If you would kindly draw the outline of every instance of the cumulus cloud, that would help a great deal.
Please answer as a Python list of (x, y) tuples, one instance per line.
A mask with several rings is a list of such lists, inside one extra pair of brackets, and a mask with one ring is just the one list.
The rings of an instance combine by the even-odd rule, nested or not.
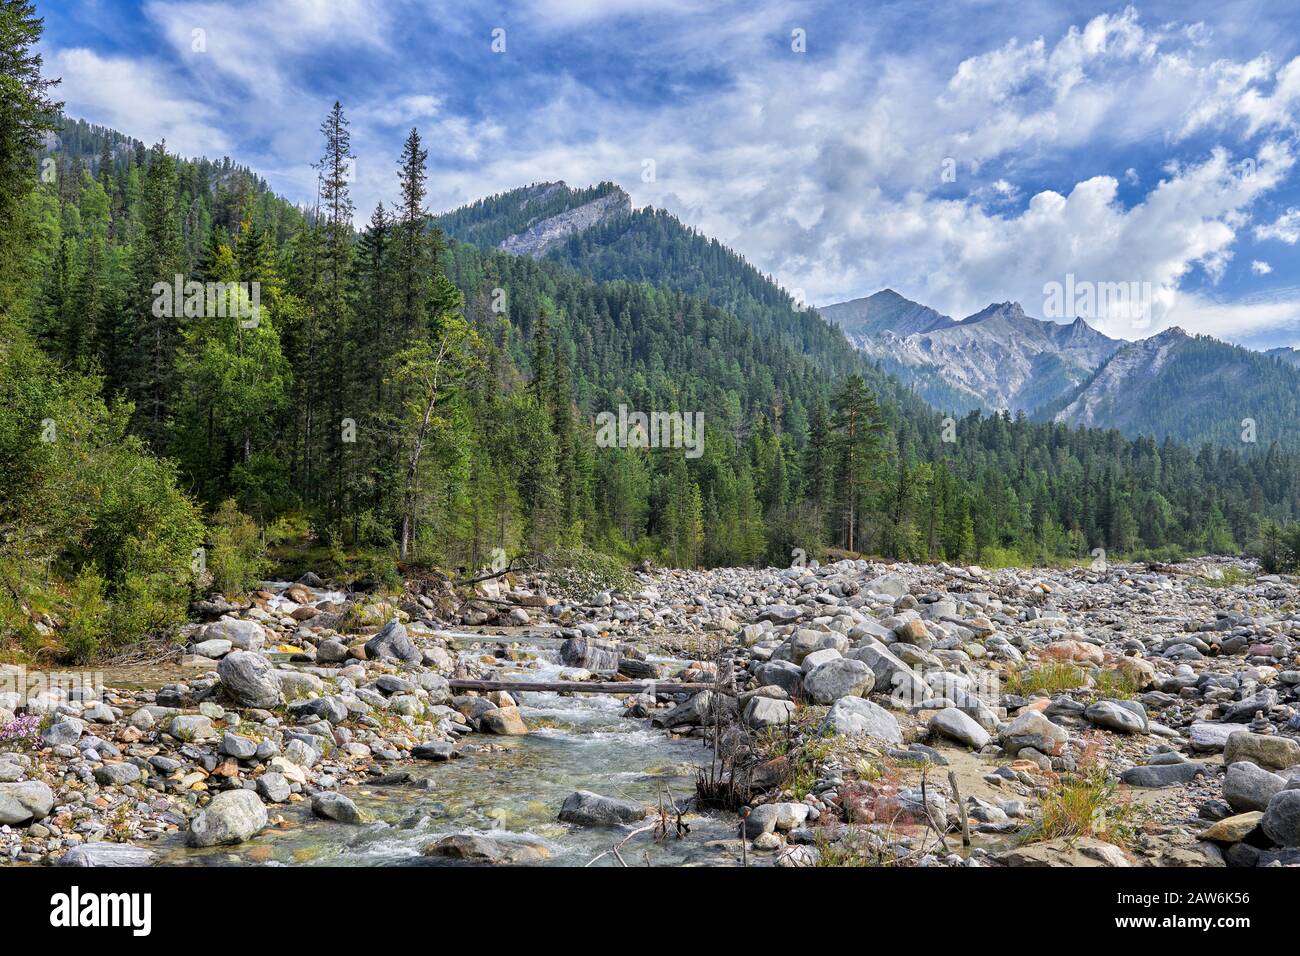
[(1300, 238), (1300, 209), (1294, 208), (1289, 208), (1272, 223), (1257, 226), (1254, 232), (1256, 239), (1275, 239), (1293, 246)]
[[(299, 202), (314, 195), (319, 120), (338, 94), (353, 121), (358, 222), (379, 198), (392, 198), (401, 136), (418, 124), (431, 152), (430, 206), (439, 210), (533, 181), (563, 179), (577, 186), (611, 178), (628, 188), (635, 204), (663, 206), (818, 303), (837, 301), (888, 286), (956, 316), (1008, 298), (1041, 313), (1043, 284), (1064, 279), (1148, 282), (1159, 305), (1152, 329), (1180, 309), (1188, 329), (1254, 328), (1257, 320), (1286, 318), (1276, 301), (1226, 317), (1232, 306), (1201, 295), (1223, 282), (1241, 239), (1300, 241), (1300, 210), (1290, 209), (1270, 224), (1255, 221), (1255, 203), (1279, 190), (1293, 170), (1300, 103), (1300, 58), (1280, 62), (1269, 50), (1218, 46), (1212, 25), (1146, 22), (1133, 7), (1036, 34), (994, 37), (992, 41), (896, 44), (855, 22), (819, 30), (816, 6), (776, 0), (740, 7), (679, 0), (533, 1), (509, 18), (499, 10), (365, 0), (150, 0), (145, 9), (166, 40), (167, 54), (120, 60), (79, 48), (57, 51), (70, 109), (144, 138), (163, 135), (183, 152), (236, 155)], [(498, 19), (510, 30), (510, 54), (487, 61), (487, 29)], [(1151, 332), (1103, 314), (1103, 330), (1131, 337)], [(789, 49), (790, 29), (808, 25), (808, 55)], [(207, 29), (208, 54), (191, 55), (192, 30)], [(644, 159), (656, 161), (655, 181), (640, 179)]]
[(48, 61), (48, 73), (63, 78), (58, 90), (60, 98), (75, 106), (75, 114), (126, 133), (148, 143), (165, 140), (171, 150), (193, 155), (207, 154), (220, 157), (230, 151), (232, 142), (221, 127), (216, 110), (206, 102), (181, 93), (170, 83), (166, 74), (147, 62), (123, 57), (104, 56), (84, 47), (58, 50)]

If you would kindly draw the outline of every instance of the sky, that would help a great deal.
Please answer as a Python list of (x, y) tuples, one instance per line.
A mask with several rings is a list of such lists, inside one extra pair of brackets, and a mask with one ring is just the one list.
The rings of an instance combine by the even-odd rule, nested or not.
[[(358, 225), (397, 194), (397, 160), (408, 129), (418, 127), (430, 152), (430, 210), (437, 212), (531, 182), (563, 180), (576, 187), (613, 179), (629, 192), (635, 206), (659, 206), (730, 246), (805, 302), (822, 306), (889, 288), (957, 318), (1010, 299), (1031, 315), (1068, 321), (1078, 314), (1109, 335), (1136, 340), (1175, 325), (1256, 348), (1300, 344), (1300, 5), (1246, 0), (1113, 5), (1056, 0), (853, 3), (786, 0), (523, 0), (508, 4), (474, 0), (36, 0), (47, 26), (41, 49), (68, 113), (189, 156), (229, 157), (256, 170), (284, 197), (303, 204), (314, 200), (321, 120), (337, 98), (351, 120)], [(1047, 290), (1128, 289), (1129, 298), (1077, 297), (1060, 310)]]

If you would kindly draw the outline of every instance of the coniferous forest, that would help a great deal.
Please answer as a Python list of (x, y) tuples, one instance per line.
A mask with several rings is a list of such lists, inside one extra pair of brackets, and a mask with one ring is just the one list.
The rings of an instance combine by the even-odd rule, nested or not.
[[(57, 650), (86, 656), (169, 628), (210, 575), (225, 575), (254, 541), (281, 553), (311, 550), (343, 571), (385, 580), (412, 568), (481, 568), (495, 551), (535, 560), (562, 550), (685, 567), (789, 563), (796, 548), (813, 557), (831, 548), (892, 558), (991, 564), (1087, 559), (1093, 551), (1158, 558), (1240, 551), (1294, 519), (1300, 500), (1297, 458), (1273, 446), (1242, 452), (973, 413), (948, 420), (851, 348), (842, 335), (730, 251), (656, 210), (635, 211), (534, 259), (493, 248), (523, 223), (502, 196), (439, 218), (427, 207), (429, 142), (414, 128), (392, 163), (391, 197), (372, 210), (354, 210), (349, 184), (350, 142), (346, 103), (321, 118), (317, 202), (303, 209), (276, 197), (255, 172), (226, 159), (189, 158), (65, 116), (35, 50), (41, 28), (29, 2), (0, 5), (7, 86), (0, 101), (0, 620), (5, 636), (35, 646), (54, 640), (41, 615), (61, 619)], [(620, 408), (704, 413), (704, 452), (596, 446), (594, 416)], [(218, 287), (228, 308), (160, 309), (158, 287), (176, 279)], [(253, 322), (238, 298), (255, 285), (260, 302)]]

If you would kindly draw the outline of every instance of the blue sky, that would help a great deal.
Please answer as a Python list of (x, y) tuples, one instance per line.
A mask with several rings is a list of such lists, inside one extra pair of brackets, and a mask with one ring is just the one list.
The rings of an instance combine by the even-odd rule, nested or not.
[[(335, 0), (45, 0), (46, 73), (61, 77), (67, 112), (190, 155), (229, 156), (260, 171), (277, 191), (300, 203), (313, 198), (320, 120), (336, 97), (352, 118), (358, 220), (396, 194), (396, 159), (406, 130), (418, 125), (430, 149), (430, 207), (436, 211), (532, 181), (620, 182), (638, 205), (662, 206), (733, 247), (807, 301), (823, 305), (887, 287), (958, 317), (1007, 298), (1042, 316), (1045, 284), (1064, 281), (1147, 283), (1156, 306), (1140, 320), (1103, 311), (1088, 319), (1108, 334), (1138, 339), (1173, 324), (1257, 347), (1300, 343), (1300, 126), (1300, 13), (1266, 2), (1116, 4), (959, 2), (858, 4), (764, 0), (736, 4), (687, 0), (527, 0), (514, 4)], [(505, 51), (493, 52), (493, 30), (504, 30)], [(654, 181), (643, 178), (646, 159), (654, 161)]]

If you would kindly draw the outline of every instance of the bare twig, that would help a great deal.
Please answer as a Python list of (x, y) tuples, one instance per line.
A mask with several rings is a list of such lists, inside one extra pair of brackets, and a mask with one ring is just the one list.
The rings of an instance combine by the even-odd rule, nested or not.
[(657, 821), (656, 822), (646, 825), (637, 828), (628, 833), (626, 837), (608, 850), (602, 852), (588, 862), (585, 866), (590, 866), (602, 858), (612, 853), (625, 868), (627, 865), (618, 850), (626, 845), (632, 838), (638, 834), (654, 830), (659, 825)]
[(955, 771), (949, 770), (948, 777), (960, 814), (962, 830), (962, 841), (964, 847), (969, 847), (971, 843), (968, 815), (965, 811)]

